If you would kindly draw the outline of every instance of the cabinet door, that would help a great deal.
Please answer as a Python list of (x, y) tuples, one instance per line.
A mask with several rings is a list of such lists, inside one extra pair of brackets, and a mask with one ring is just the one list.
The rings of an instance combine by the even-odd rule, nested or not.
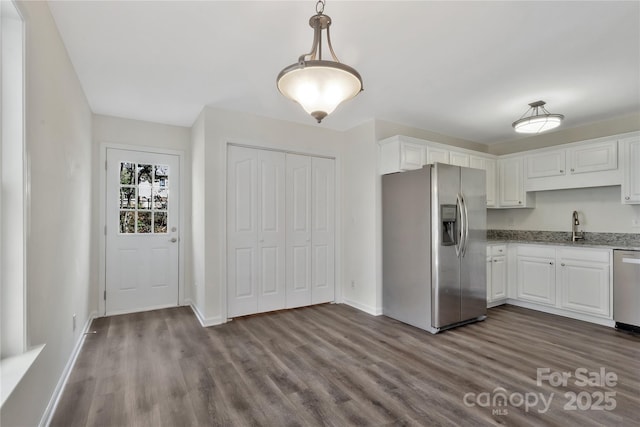
[(436, 162), (444, 163), (449, 164), (450, 160), (449, 151), (444, 149), (433, 147), (427, 147), (427, 159), (426, 164), (432, 164)]
[(469, 166), (473, 168), (485, 170), (486, 174), (486, 201), (487, 207), (496, 207), (496, 159), (491, 159), (473, 156), (469, 156)]
[(227, 274), (228, 278), (227, 297), (227, 317), (233, 317), (256, 313), (258, 309), (258, 242), (258, 212), (257, 208), (258, 190), (258, 150), (239, 147), (230, 146), (228, 152), (228, 169), (227, 192), (228, 196), (227, 211)]
[(588, 144), (567, 149), (571, 174), (575, 174), (593, 172), (617, 169), (617, 140), (613, 141), (608, 141), (600, 143)]
[(312, 269), (312, 304), (324, 303), (334, 301), (335, 289), (335, 165), (334, 159), (312, 158), (312, 165)]
[(568, 260), (560, 259), (560, 268), (561, 306), (562, 308), (583, 313), (597, 315), (606, 317), (610, 317), (610, 282), (609, 265), (587, 261)]
[(529, 256), (517, 255), (517, 298), (527, 301), (544, 304), (555, 305), (556, 301), (556, 290), (555, 263), (553, 258), (542, 258)]
[(622, 143), (624, 167), (624, 175), (622, 189), (622, 202), (628, 204), (636, 204), (640, 203), (640, 139), (634, 138), (634, 139), (625, 141)]
[(402, 142), (400, 145), (400, 170), (408, 170), (419, 169), (423, 167), (424, 161), (424, 147), (416, 144)]
[(497, 203), (496, 196), (496, 189), (497, 185), (496, 178), (496, 160), (492, 159), (485, 159), (486, 182), (487, 188), (486, 193), (487, 207), (496, 207)]
[(522, 168), (523, 160), (521, 157), (517, 158), (498, 159), (499, 171), (499, 206), (522, 206), (524, 201), (524, 193)]
[(526, 156), (526, 175), (528, 179), (555, 176), (561, 176), (565, 175), (566, 159), (565, 150), (559, 150), (555, 151), (545, 152)]
[(506, 282), (507, 284), (507, 269), (506, 256), (492, 256), (491, 270), (492, 268), (491, 277), (491, 291), (492, 289), (491, 300), (497, 300), (507, 298)]
[(492, 258), (488, 255), (487, 254), (486, 263), (486, 273), (487, 295), (487, 301), (490, 302), (492, 301)]
[(311, 304), (311, 265), (312, 261), (311, 246), (312, 229), (311, 224), (311, 197), (312, 161), (311, 157), (291, 154), (286, 154), (286, 161), (286, 305), (287, 309)]
[(285, 153), (262, 150), (256, 150), (258, 154), (257, 213), (258, 237), (257, 276), (258, 288), (258, 312), (272, 311), (285, 308), (285, 198)]
[(453, 165), (464, 167), (469, 167), (470, 165), (470, 159), (468, 154), (451, 151), (449, 156), (450, 164)]

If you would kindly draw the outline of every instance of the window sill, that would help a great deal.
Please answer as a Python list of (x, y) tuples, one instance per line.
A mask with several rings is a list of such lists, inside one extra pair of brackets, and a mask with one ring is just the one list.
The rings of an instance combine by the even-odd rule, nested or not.
[(35, 361), (46, 345), (43, 344), (16, 356), (5, 358), (0, 361), (0, 375), (1, 379), (0, 386), (0, 391), (1, 399), (0, 408), (1, 408)]

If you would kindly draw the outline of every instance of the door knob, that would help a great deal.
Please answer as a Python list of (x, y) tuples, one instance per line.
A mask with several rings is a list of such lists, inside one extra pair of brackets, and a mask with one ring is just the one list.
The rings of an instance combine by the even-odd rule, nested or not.
[(552, 265), (555, 263), (551, 262), (548, 264)]
[(179, 240), (175, 237), (171, 238), (169, 241), (172, 243), (178, 242), (176, 241)]
[(561, 263), (561, 267), (562, 265), (564, 268), (565, 264), (566, 263)]

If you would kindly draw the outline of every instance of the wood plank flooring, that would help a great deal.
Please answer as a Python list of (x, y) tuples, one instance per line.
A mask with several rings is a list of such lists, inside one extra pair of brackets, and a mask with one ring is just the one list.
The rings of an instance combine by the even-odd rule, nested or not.
[[(240, 318), (221, 326), (201, 328), (191, 310), (185, 307), (96, 319), (91, 327), (98, 334), (88, 336), (52, 419), (52, 426), (348, 426), (398, 426), (405, 425), (450, 426), (512, 425), (517, 426), (637, 426), (640, 419), (640, 336), (600, 326), (512, 306), (492, 308), (486, 321), (433, 335), (385, 317), (373, 317), (344, 305), (324, 305)], [(617, 375), (616, 385), (582, 385), (575, 373), (581, 367), (590, 377), (604, 369)], [(552, 385), (547, 379), (537, 384), (537, 368), (550, 368), (549, 374), (571, 372), (566, 385)], [(507, 399), (505, 406), (499, 398), (500, 391)], [(542, 400), (551, 402), (546, 411)], [(572, 404), (571, 392), (578, 398)]]

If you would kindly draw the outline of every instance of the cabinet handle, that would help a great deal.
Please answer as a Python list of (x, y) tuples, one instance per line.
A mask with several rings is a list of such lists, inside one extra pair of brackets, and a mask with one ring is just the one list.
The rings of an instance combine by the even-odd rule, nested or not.
[(522, 201), (518, 201), (519, 204), (522, 204)]
[(500, 249), (500, 250), (497, 251), (502, 252), (504, 251)]
[(553, 262), (549, 262), (550, 266), (551, 265), (555, 264)]
[(574, 172), (575, 171), (574, 168), (569, 169), (572, 171), (570, 172)]
[(561, 263), (561, 266), (564, 267), (565, 265), (565, 263)]
[(558, 172), (563, 173), (564, 173), (564, 170), (561, 170)]
[(625, 199), (626, 200), (630, 200), (630, 196), (626, 196)]
[(492, 261), (494, 262), (494, 263), (499, 261), (496, 259)]

